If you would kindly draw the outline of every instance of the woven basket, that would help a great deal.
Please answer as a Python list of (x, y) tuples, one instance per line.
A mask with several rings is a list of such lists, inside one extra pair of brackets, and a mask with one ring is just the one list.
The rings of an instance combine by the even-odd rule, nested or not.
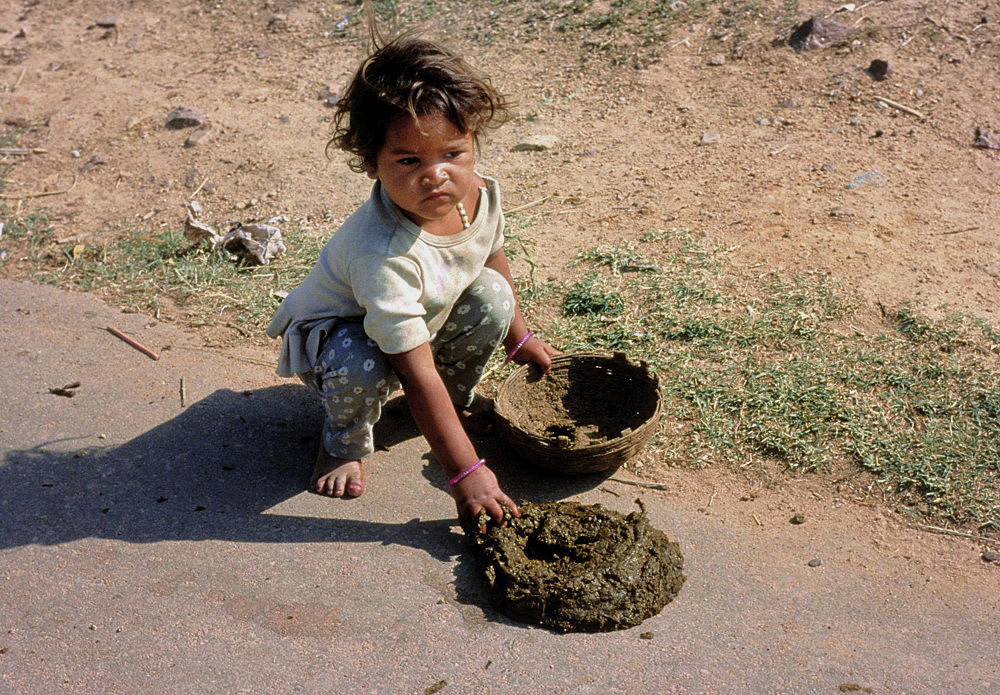
[(550, 373), (543, 375), (535, 364), (522, 366), (509, 376), (499, 389), (495, 404), (499, 429), (516, 451), (536, 465), (568, 474), (592, 473), (618, 467), (640, 451), (656, 429), (661, 411), (661, 402), (657, 377), (650, 372), (646, 363), (633, 363), (622, 352), (612, 355), (584, 352), (553, 357)]

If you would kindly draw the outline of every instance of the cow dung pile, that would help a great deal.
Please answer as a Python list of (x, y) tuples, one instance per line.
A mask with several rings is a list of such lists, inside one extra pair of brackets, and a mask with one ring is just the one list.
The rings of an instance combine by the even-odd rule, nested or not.
[(565, 501), (540, 504), (525, 502), (520, 508), (521, 518), (510, 518), (506, 526), (487, 525), (485, 533), (472, 534), (478, 566), (487, 583), (492, 606), (512, 619), (564, 632), (599, 632), (629, 628), (660, 612), (678, 593), (686, 577), (681, 572), (683, 561), (678, 545), (650, 525), (641, 502), (636, 500), (640, 510), (626, 515), (598, 506)]

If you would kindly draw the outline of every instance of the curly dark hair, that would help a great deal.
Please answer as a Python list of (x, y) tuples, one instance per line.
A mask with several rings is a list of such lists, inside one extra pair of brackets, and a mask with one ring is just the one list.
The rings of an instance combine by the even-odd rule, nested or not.
[(419, 124), (420, 116), (435, 113), (443, 114), (460, 132), (472, 134), (478, 148), (483, 132), (499, 126), (509, 118), (509, 101), (492, 86), (488, 77), (479, 74), (455, 54), (433, 42), (410, 35), (400, 36), (379, 47), (377, 35), (373, 32), (372, 38), (377, 48), (360, 66), (335, 110), (333, 136), (326, 146), (327, 155), (334, 146), (351, 154), (350, 165), (353, 170), (371, 175), (375, 173), (377, 156), (383, 145), (388, 128), (398, 117), (407, 115)]

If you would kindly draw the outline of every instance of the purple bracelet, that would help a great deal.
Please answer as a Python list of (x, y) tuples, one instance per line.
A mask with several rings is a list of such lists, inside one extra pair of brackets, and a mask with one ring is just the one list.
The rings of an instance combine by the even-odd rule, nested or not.
[(511, 362), (518, 351), (526, 344), (528, 340), (535, 335), (533, 331), (528, 331), (516, 346), (511, 351), (504, 362), (504, 364)]
[(458, 474), (447, 482), (448, 488), (453, 486), (462, 480), (467, 476), (482, 466), (486, 463), (486, 459), (481, 459)]

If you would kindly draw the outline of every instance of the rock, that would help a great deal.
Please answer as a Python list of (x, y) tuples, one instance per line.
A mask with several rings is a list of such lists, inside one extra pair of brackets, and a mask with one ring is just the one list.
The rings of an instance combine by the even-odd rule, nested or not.
[(202, 178), (201, 172), (196, 168), (192, 166), (185, 174), (184, 184), (186, 188), (191, 189), (195, 188), (201, 180)]
[(808, 566), (814, 568), (819, 567), (822, 565), (822, 561), (818, 558), (814, 558), (807, 563)]
[(196, 147), (203, 144), (208, 141), (211, 135), (210, 132), (210, 126), (204, 125), (193, 131), (186, 139), (184, 143), (184, 148), (189, 148)]
[(343, 94), (330, 85), (328, 85), (323, 87), (318, 96), (318, 97), (324, 104), (324, 106), (331, 107), (335, 107), (341, 99)]
[(806, 520), (805, 516), (801, 513), (795, 513), (790, 519), (790, 523), (795, 525), (799, 525), (804, 524)]
[(830, 216), (835, 217), (850, 217), (855, 215), (854, 211), (848, 207), (839, 206), (834, 208), (830, 211)]
[(180, 129), (201, 126), (205, 124), (207, 117), (205, 113), (192, 107), (183, 106), (177, 107), (170, 111), (166, 119), (165, 126), (169, 129)]
[(1000, 138), (994, 133), (990, 131), (987, 131), (981, 127), (977, 126), (975, 131), (976, 137), (973, 146), (978, 148), (1000, 150)]
[(274, 15), (268, 20), (267, 29), (270, 32), (275, 33), (288, 31), (288, 26), (287, 15), (280, 13)]
[(705, 133), (700, 140), (700, 144), (706, 145), (709, 144), (715, 144), (721, 140), (721, 135), (718, 133)]
[(879, 81), (883, 80), (894, 71), (893, 67), (888, 61), (880, 59), (874, 59), (870, 64), (866, 71), (874, 80)]
[(553, 148), (558, 142), (558, 137), (551, 135), (531, 135), (512, 147), (512, 151), (517, 152), (529, 152), (546, 151)]
[(104, 16), (103, 16), (95, 21), (95, 26), (102, 28), (112, 28), (116, 27), (118, 19), (118, 14), (109, 14)]
[(99, 155), (94, 155), (85, 163), (80, 168), (80, 172), (85, 173), (96, 167), (107, 163), (107, 159)]
[(714, 54), (707, 59), (706, 64), (710, 66), (723, 66), (726, 62), (726, 58), (724, 54)]
[(850, 27), (817, 15), (810, 18), (797, 27), (789, 38), (788, 42), (796, 52), (821, 49), (826, 47), (848, 35), (851, 31)]
[(997, 562), (1000, 558), (1000, 553), (995, 552), (990, 550), (983, 551), (982, 557), (983, 561), (988, 562)]

